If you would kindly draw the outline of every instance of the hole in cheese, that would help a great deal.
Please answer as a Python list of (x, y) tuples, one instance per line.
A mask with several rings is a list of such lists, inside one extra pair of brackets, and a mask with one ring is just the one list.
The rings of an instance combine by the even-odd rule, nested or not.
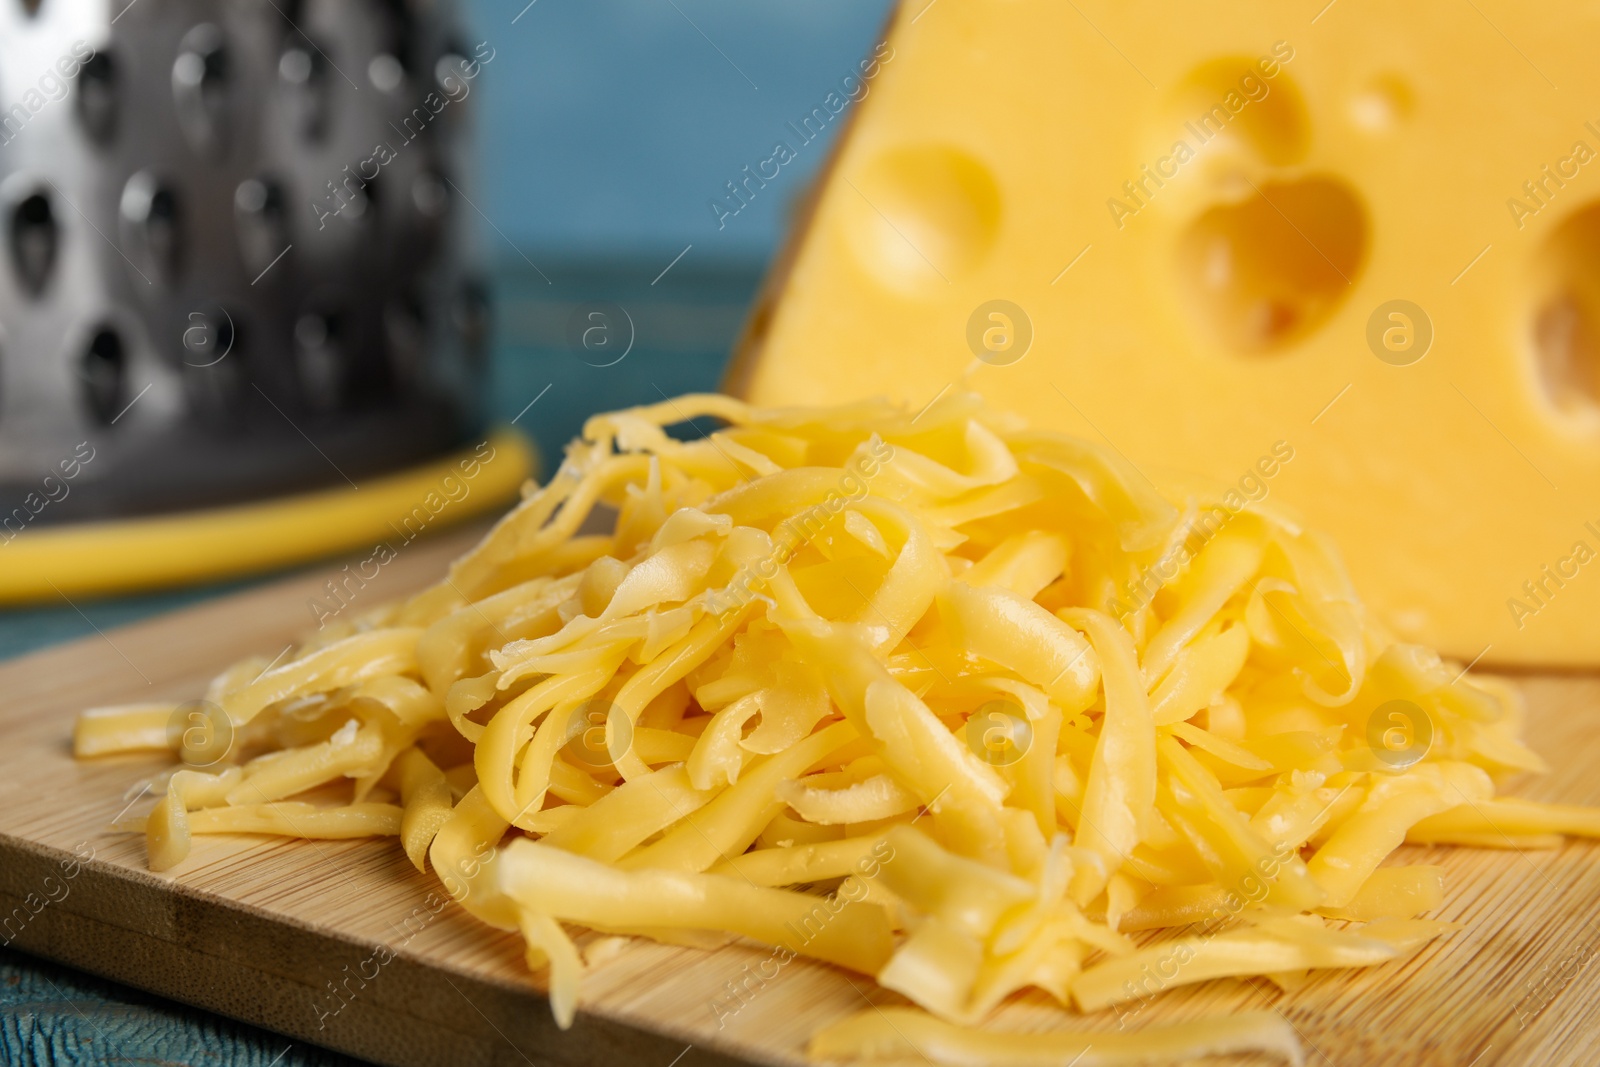
[(846, 234), (857, 255), (866, 268), (888, 286), (910, 293), (933, 292), (981, 264), (998, 234), (1001, 212), (999, 187), (987, 167), (963, 151), (948, 146), (919, 146), (894, 149), (877, 156), (856, 175), (846, 175), (855, 187), (844, 202)]
[(1565, 415), (1593, 420), (1600, 419), (1600, 202), (1578, 209), (1555, 229), (1545, 245), (1535, 277), (1536, 300), (1533, 321), (1533, 346), (1537, 375), (1551, 404)]
[(1176, 253), (1180, 282), (1193, 309), (1224, 345), (1240, 353), (1265, 353), (1283, 349), (1321, 325), (1350, 292), (1364, 262), (1369, 230), (1366, 210), (1346, 182), (1321, 175), (1296, 181), (1256, 183), (1239, 202), (1218, 204), (1200, 214), (1179, 240)]
[(1283, 166), (1303, 159), (1309, 139), (1309, 122), (1302, 94), (1286, 70), (1274, 65), (1275, 75), (1268, 77), (1257, 59), (1235, 56), (1211, 60), (1194, 69), (1175, 89), (1170, 100), (1170, 119), (1204, 155), (1221, 155), (1244, 148), (1267, 164)]
[(1348, 114), (1355, 126), (1369, 133), (1381, 134), (1393, 131), (1410, 117), (1415, 105), (1414, 95), (1408, 83), (1397, 75), (1386, 73), (1374, 77), (1369, 84), (1350, 99)]

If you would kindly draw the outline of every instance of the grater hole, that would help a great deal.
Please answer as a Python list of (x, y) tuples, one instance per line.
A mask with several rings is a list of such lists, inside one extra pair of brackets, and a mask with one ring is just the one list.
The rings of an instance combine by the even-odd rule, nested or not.
[(368, 79), (379, 92), (389, 93), (399, 89), (405, 79), (405, 70), (398, 58), (391, 54), (383, 53), (374, 57), (368, 64)]
[(467, 85), (478, 72), (478, 64), (468, 59), (466, 48), (457, 40), (452, 40), (443, 50), (434, 66), (434, 79), (439, 89), (452, 98), (464, 98), (467, 91)]
[(84, 62), (78, 74), (77, 112), (80, 120), (91, 139), (100, 144), (108, 143), (114, 135), (118, 116), (117, 81), (117, 64), (110, 54), (98, 50)]
[(42, 192), (36, 192), (21, 200), (14, 210), (11, 222), (10, 243), (13, 263), (20, 286), (31, 298), (41, 296), (49, 281), (59, 249), (59, 229), (49, 197)]
[(130, 178), (124, 189), (119, 206), (123, 227), (133, 248), (144, 261), (144, 268), (155, 274), (157, 278), (142, 277), (144, 281), (159, 280), (169, 282), (175, 279), (181, 266), (182, 244), (182, 208), (177, 194), (172, 188), (149, 171), (141, 171)]
[(300, 316), (295, 324), (294, 333), (297, 369), (301, 392), (308, 407), (323, 414), (337, 409), (345, 398), (347, 378), (344, 354), (340, 341), (341, 327), (339, 316), (329, 313), (309, 312)]
[(424, 170), (417, 174), (411, 184), (411, 196), (413, 204), (419, 215), (425, 219), (432, 221), (440, 219), (445, 212), (448, 202), (448, 187), (443, 177), (433, 170)]
[(82, 398), (91, 418), (101, 426), (109, 426), (121, 413), (125, 388), (126, 357), (120, 334), (110, 327), (102, 327), (93, 336), (83, 355), (79, 371), (82, 384)]
[(278, 64), (278, 77), (288, 96), (291, 119), (302, 135), (314, 140), (320, 140), (327, 131), (330, 109), (329, 62), (311, 45), (295, 44), (288, 47), (281, 53)]
[(281, 184), (272, 178), (248, 178), (236, 187), (234, 199), (235, 214), (241, 257), (255, 285), (288, 248), (285, 197)]
[(424, 305), (413, 293), (389, 299), (383, 313), (383, 329), (387, 350), (391, 377), (401, 392), (417, 391), (423, 381), (427, 352), (427, 331)]
[(173, 65), (171, 79), (179, 124), (190, 146), (199, 154), (217, 157), (225, 151), (228, 139), (228, 102), (231, 62), (222, 31), (215, 24), (203, 23), (193, 28), (184, 37), (181, 51)]

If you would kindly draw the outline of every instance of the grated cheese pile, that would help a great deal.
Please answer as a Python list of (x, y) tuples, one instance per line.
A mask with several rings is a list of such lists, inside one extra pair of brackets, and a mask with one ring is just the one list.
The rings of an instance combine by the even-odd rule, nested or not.
[[(1454, 927), (1425, 918), (1445, 892), (1439, 867), (1383, 865), (1403, 841), (1548, 848), (1564, 834), (1600, 835), (1597, 812), (1495, 797), (1495, 780), (1543, 765), (1522, 743), (1516, 692), (1391, 638), (1366, 614), (1326, 544), (1235, 492), (1158, 489), (1116, 454), (988, 411), (975, 394), (951, 393), (918, 414), (881, 402), (822, 409), (758, 410), (720, 395), (693, 396), (591, 419), (548, 485), (536, 488), (433, 588), (311, 635), (279, 664), (255, 657), (222, 673), (198, 706), (143, 705), (87, 711), (75, 732), (80, 756), (156, 748), (179, 756), (157, 805), (139, 820), (155, 870), (182, 864), (195, 833), (251, 833), (322, 839), (389, 834), (473, 916), (525, 935), (530, 966), (548, 969), (556, 1019), (572, 1024), (585, 965), (574, 929), (695, 944), (738, 938), (870, 976), (911, 1004), (829, 1022), (811, 1038), (815, 1058), (852, 1060), (919, 1058), (938, 1064), (1117, 1064), (1255, 1049), (1300, 1062), (1294, 1029), (1272, 1011), (1106, 1034), (1076, 1017), (1113, 1010), (1124, 1023), (1166, 989), (1227, 976), (1264, 976), (1291, 990), (1313, 970), (1391, 963)], [(1059, 1001), (1066, 1018), (1047, 1035), (984, 1029), (998, 1005), (1030, 986)], [(712, 1001), (710, 1022), (735, 1026), (743, 995)], [(682, 441), (665, 430), (705, 416), (723, 428)], [(168, 729), (199, 706), (197, 729)], [(1182, 927), (1163, 941), (1129, 934)]]

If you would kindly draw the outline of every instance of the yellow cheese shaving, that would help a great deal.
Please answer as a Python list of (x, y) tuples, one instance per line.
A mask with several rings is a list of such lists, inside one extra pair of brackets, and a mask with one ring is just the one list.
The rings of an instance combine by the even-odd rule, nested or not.
[[(573, 1023), (585, 961), (568, 927), (698, 945), (738, 937), (868, 974), (916, 1004), (839, 1021), (815, 1035), (813, 1056), (867, 1060), (919, 1056), (937, 1064), (1119, 1064), (1253, 1049), (1300, 1062), (1295, 1036), (1278, 1017), (1245, 1015), (1111, 1034), (1070, 1029), (1026, 1036), (982, 1027), (1008, 996), (1034, 986), (1072, 1012), (1093, 1012), (1215, 977), (1262, 975), (1292, 990), (1314, 969), (1369, 966), (1404, 957), (1453, 927), (1418, 919), (1444, 899), (1440, 869), (1382, 865), (1404, 840), (1503, 846), (1600, 835), (1596, 811), (1493, 797), (1495, 777), (1541, 765), (1521, 743), (1516, 692), (1394, 641), (1366, 616), (1325, 544), (1264, 509), (1232, 513), (1222, 529), (1192, 523), (1214, 500), (1162, 493), (1115, 453), (1023, 427), (965, 393), (950, 393), (919, 413), (875, 402), (830, 409), (759, 410), (722, 396), (693, 396), (591, 419), (548, 485), (535, 489), (432, 589), (318, 633), (278, 664), (257, 657), (224, 672), (197, 706), (134, 705), (86, 711), (74, 734), (79, 757), (165, 748), (184, 760), (142, 821), (153, 869), (179, 866), (201, 833), (253, 833), (308, 838), (390, 835), (473, 916), (525, 936), (530, 966), (548, 967), (556, 1020)], [(710, 436), (678, 440), (665, 429), (701, 416), (724, 424)], [(1140, 946), (1127, 933), (1179, 927), (1178, 936)]]

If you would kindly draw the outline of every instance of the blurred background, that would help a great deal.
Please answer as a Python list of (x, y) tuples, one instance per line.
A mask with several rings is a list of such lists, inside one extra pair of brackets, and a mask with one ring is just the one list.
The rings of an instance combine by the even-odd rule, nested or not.
[[(462, 177), (467, 256), (485, 269), (493, 304), (485, 414), (489, 423), (510, 423), (538, 443), (547, 471), (590, 413), (715, 387), (749, 304), (803, 192), (825, 160), (842, 120), (804, 145), (787, 127), (820, 105), (875, 43), (891, 6), (884, 0), (809, 0), (805, 4), (755, 5), (727, 0), (469, 0), (460, 6), (461, 44), (485, 60), (465, 102), (471, 120), (460, 158), (445, 162)], [(0, 610), (0, 657), (8, 657), (260, 580), (255, 578), (172, 591)], [(798, 144), (796, 158), (744, 202), (735, 215), (727, 186), (771, 154), (779, 139)], [(577, 344), (573, 325), (598, 307), (606, 314), (603, 346)], [(29, 147), (22, 137), (0, 147), (0, 159)], [(346, 90), (330, 75), (331, 92)]]
[[(776, 140), (798, 141), (786, 127), (817, 107), (873, 46), (891, 8), (885, 0), (814, 0), (793, 4), (753, 4), (727, 0), (538, 0), (530, 6), (474, 0), (468, 6), (477, 35), (501, 51), (484, 78), (479, 134), (485, 232), (499, 282), (495, 401), (505, 419), (551, 381), (550, 410), (526, 416), (546, 454), (577, 432), (585, 413), (630, 404), (714, 386), (749, 301), (798, 201), (826, 156), (841, 121), (806, 146), (734, 216), (720, 218), (710, 202), (728, 199), (726, 184), (771, 155)], [(600, 369), (572, 356), (564, 331), (577, 302), (611, 299), (628, 309), (637, 329), (637, 346), (620, 364)]]

